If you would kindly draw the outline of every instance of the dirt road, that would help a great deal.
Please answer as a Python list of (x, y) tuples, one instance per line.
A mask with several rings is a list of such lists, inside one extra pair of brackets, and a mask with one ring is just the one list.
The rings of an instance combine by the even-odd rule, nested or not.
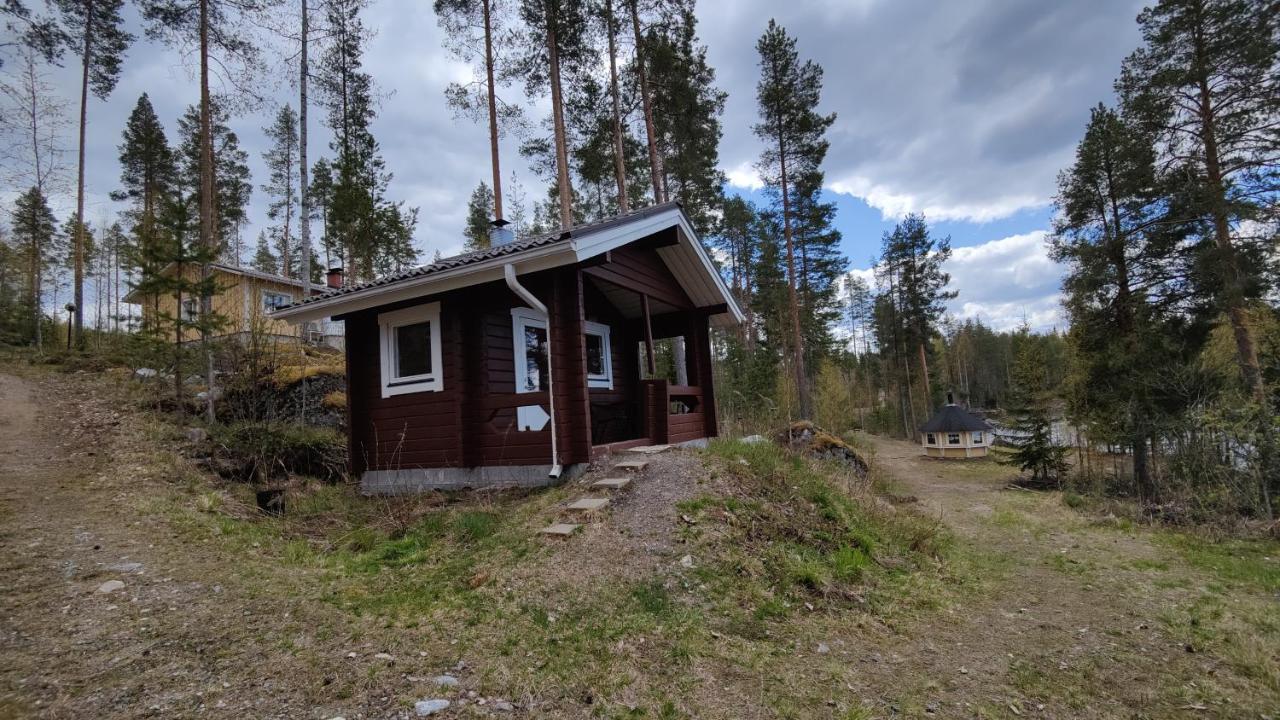
[[(949, 709), (958, 716), (998, 717), (1029, 716), (1131, 718), (1200, 717), (1268, 717), (1280, 710), (1280, 695), (1266, 681), (1273, 678), (1276, 659), (1243, 637), (1218, 637), (1205, 644), (1182, 624), (1198, 612), (1251, 601), (1250, 610), (1266, 614), (1276, 601), (1264, 596), (1224, 598), (1216, 578), (1192, 568), (1176, 550), (1149, 531), (1133, 530), (1120, 521), (1092, 520), (1064, 506), (1059, 494), (1006, 489), (1014, 470), (987, 462), (941, 461), (923, 457), (915, 444), (875, 437), (877, 463), (895, 479), (901, 492), (916, 496), (927, 511), (956, 532), (961, 558), (971, 558), (971, 571), (984, 575), (991, 594), (971, 607), (906, 628), (886, 649), (894, 659), (885, 673), (872, 671), (868, 686), (891, 687), (892, 678), (905, 679), (904, 704)], [(1249, 665), (1273, 663), (1271, 671)], [(1225, 612), (1249, 612), (1242, 607)]]

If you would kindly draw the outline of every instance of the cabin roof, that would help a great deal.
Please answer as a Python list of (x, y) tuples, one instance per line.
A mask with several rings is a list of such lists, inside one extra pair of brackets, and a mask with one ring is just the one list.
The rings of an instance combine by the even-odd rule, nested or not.
[[(269, 282), (293, 286), (301, 289), (304, 283), (299, 279), (288, 278), (260, 271), (250, 268), (233, 266), (221, 263), (211, 263), (210, 267), (214, 270), (228, 274), (249, 277)], [(138, 293), (135, 287), (121, 299), (125, 302), (132, 303), (138, 302)], [(309, 283), (310, 290), (314, 293), (329, 289), (323, 284)], [(169, 274), (176, 269), (178, 263), (169, 263), (160, 273)]]
[(930, 420), (920, 427), (920, 431), (936, 433), (941, 432), (988, 431), (994, 429), (986, 421), (974, 415), (958, 405), (948, 404), (939, 409)]
[(667, 202), (553, 233), (521, 239), (491, 248), (464, 253), (355, 285), (327, 291), (275, 311), (272, 316), (295, 322), (348, 313), (399, 301), (502, 279), (503, 265), (516, 264), (518, 273), (526, 273), (579, 262), (669, 228), (679, 229), (679, 244), (660, 253), (674, 275), (695, 302), (707, 306), (724, 304), (731, 319), (741, 322), (744, 316), (696, 234), (678, 202)]

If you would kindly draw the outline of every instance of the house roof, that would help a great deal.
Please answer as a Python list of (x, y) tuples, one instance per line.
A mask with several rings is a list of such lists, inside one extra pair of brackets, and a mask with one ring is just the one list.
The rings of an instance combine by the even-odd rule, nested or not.
[[(251, 268), (233, 266), (221, 263), (211, 263), (210, 267), (215, 270), (229, 274), (249, 277), (265, 281), (294, 286), (299, 288), (303, 288), (303, 282), (299, 279), (287, 278), (269, 273), (262, 272)], [(123, 302), (136, 303), (136, 287), (123, 297)], [(309, 283), (311, 292), (328, 290), (324, 284)], [(162, 270), (162, 274), (167, 274), (176, 269), (177, 263), (171, 263)]]
[(987, 422), (955, 404), (949, 404), (942, 407), (930, 420), (920, 427), (920, 432), (934, 432), (989, 431), (993, 429)]
[(669, 228), (678, 228), (679, 243), (659, 250), (659, 254), (692, 299), (701, 306), (726, 305), (728, 320), (742, 322), (743, 315), (677, 201), (667, 202), (554, 233), (526, 238), (490, 248), (461, 254), (355, 285), (328, 291), (275, 311), (273, 317), (299, 322), (344, 314), (396, 302), (501, 279), (504, 265), (512, 264), (520, 274), (576, 263)]

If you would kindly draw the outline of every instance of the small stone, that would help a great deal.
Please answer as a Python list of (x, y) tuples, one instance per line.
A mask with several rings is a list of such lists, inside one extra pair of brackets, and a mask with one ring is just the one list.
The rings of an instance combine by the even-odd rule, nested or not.
[(817, 646), (817, 654), (826, 654), (830, 652), (829, 646), (825, 643), (819, 643)]
[(513, 704), (505, 700), (496, 700), (492, 706), (495, 711), (504, 712), (512, 712), (515, 708)]
[(748, 444), (756, 444), (766, 442), (766, 439), (762, 436), (758, 434), (754, 434), (745, 437), (741, 439), (741, 442)]
[(158, 373), (155, 369), (143, 367), (135, 370), (134, 373), (135, 377), (142, 379), (148, 379), (156, 377)]
[(387, 661), (389, 662), (394, 660), (394, 658), (391, 654), (383, 652), (374, 654), (375, 659)]
[(680, 560), (680, 566), (687, 568), (692, 568), (694, 565), (693, 559), (691, 555), (684, 555)]
[(209, 436), (208, 432), (205, 429), (197, 427), (188, 427), (185, 431), (187, 440), (192, 443), (202, 443), (208, 440)]
[(137, 573), (142, 571), (143, 567), (142, 563), (134, 562), (123, 562), (107, 565), (105, 569), (112, 572), (131, 573)]
[(106, 594), (125, 588), (125, 583), (119, 580), (110, 580), (100, 584), (96, 590), (97, 593)]
[(437, 686), (446, 687), (455, 687), (459, 685), (459, 679), (450, 675), (439, 675), (434, 678), (433, 681)]
[(349, 659), (353, 659), (357, 657), (357, 653), (353, 652), (348, 652), (346, 656)]
[(416, 715), (420, 717), (430, 716), (446, 709), (450, 706), (450, 701), (445, 699), (431, 699), (416, 702), (414, 708)]

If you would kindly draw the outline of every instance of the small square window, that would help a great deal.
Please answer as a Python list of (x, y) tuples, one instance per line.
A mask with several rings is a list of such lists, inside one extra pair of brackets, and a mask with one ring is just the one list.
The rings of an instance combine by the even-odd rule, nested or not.
[(379, 315), (381, 347), (381, 366), (382, 394), (383, 398), (400, 394), (442, 390), (440, 326), (440, 303), (431, 303)]
[(196, 322), (199, 317), (198, 301), (194, 298), (186, 298), (182, 300), (181, 311), (181, 320), (184, 322)]
[(977, 431), (972, 433), (972, 443), (975, 445), (982, 445), (984, 441), (984, 435), (982, 431)]
[(611, 389), (613, 385), (611, 358), (610, 327), (606, 325), (586, 321), (584, 333), (586, 349), (586, 368), (588, 383), (588, 387)]
[(927, 433), (926, 438), (926, 444), (931, 445), (937, 445), (937, 440), (935, 434), (931, 433)]
[(948, 445), (959, 445), (961, 442), (961, 437), (960, 433), (948, 433)]

